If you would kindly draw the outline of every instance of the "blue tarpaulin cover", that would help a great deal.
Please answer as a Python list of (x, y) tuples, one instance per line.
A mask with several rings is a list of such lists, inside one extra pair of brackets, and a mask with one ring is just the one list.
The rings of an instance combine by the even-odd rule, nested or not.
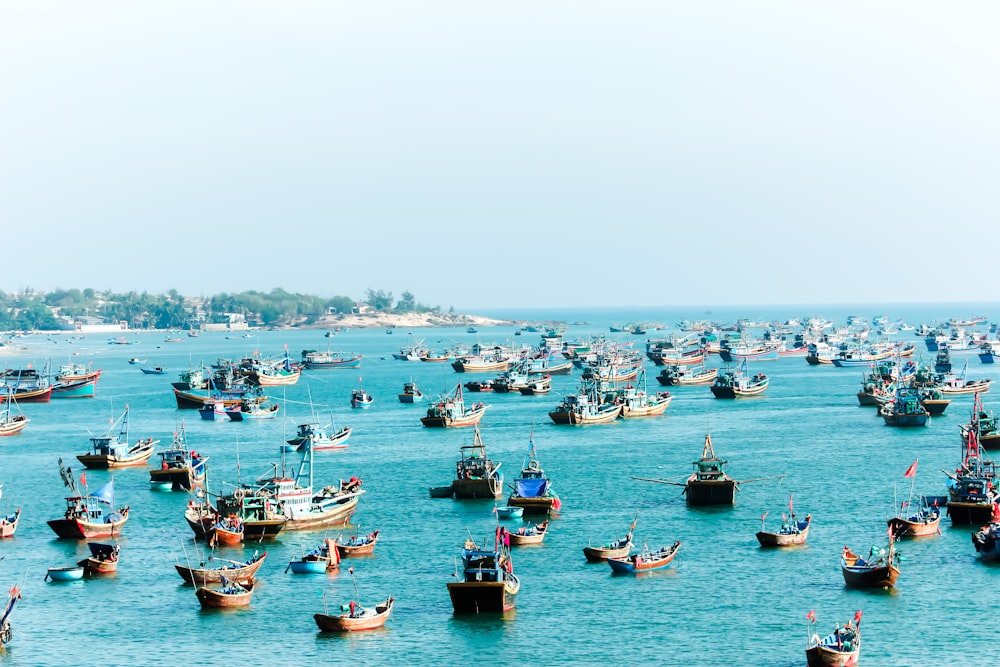
[(546, 490), (547, 480), (543, 479), (525, 479), (523, 480), (517, 480), (517, 494), (522, 497), (529, 498), (542, 496)]

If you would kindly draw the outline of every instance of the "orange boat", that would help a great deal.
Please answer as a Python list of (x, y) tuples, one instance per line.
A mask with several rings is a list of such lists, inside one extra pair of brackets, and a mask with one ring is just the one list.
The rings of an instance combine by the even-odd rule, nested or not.
[(232, 608), (249, 606), (254, 586), (255, 580), (251, 578), (243, 581), (230, 580), (223, 577), (221, 583), (221, 587), (213, 588), (206, 586), (199, 587), (196, 591), (196, 595), (203, 608)]
[(373, 553), (379, 536), (379, 530), (375, 530), (374, 532), (364, 536), (356, 535), (345, 540), (339, 536), (334, 544), (341, 557), (348, 557), (364, 555), (369, 555)]
[(394, 601), (394, 597), (389, 597), (383, 602), (369, 608), (362, 607), (353, 600), (349, 602), (349, 612), (342, 615), (314, 614), (314, 619), (321, 632), (345, 632), (371, 630), (383, 626), (390, 617)]
[(78, 561), (77, 565), (84, 568), (84, 576), (89, 577), (109, 575), (117, 572), (120, 548), (118, 544), (108, 544), (91, 542), (87, 544), (92, 555), (82, 560)]

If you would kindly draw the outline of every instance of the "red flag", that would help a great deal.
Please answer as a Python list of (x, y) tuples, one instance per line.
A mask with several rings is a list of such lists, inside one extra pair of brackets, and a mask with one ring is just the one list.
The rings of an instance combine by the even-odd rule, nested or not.
[(991, 520), (995, 523), (1000, 523), (1000, 507), (997, 503), (993, 503), (992, 510), (992, 515)]
[(812, 610), (807, 614), (806, 619), (814, 623), (816, 620), (816, 614), (814, 610)]
[(857, 611), (854, 618), (857, 625), (858, 624), (859, 624), (861, 620), (863, 611), (859, 610), (860, 611)]
[(81, 485), (86, 486), (86, 479), (85, 472), (83, 472), (80, 477), (80, 481)]
[(904, 474), (904, 477), (910, 478), (915, 476), (916, 471), (917, 467), (917, 460), (915, 460), (913, 464), (908, 468)]

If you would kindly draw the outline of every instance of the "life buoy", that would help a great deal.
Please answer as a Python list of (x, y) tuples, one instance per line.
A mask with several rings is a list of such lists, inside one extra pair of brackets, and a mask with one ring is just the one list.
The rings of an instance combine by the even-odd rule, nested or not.
[(246, 497), (246, 493), (244, 489), (238, 489), (234, 491), (233, 496), (238, 500), (242, 500)]

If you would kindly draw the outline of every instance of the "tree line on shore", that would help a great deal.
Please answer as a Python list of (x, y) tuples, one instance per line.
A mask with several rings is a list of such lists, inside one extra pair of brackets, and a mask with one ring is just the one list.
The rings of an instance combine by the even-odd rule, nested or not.
[(326, 315), (349, 314), (364, 309), (387, 313), (415, 313), (440, 312), (440, 306), (432, 307), (419, 303), (411, 292), (405, 290), (399, 300), (395, 300), (391, 291), (367, 289), (365, 301), (358, 301), (346, 296), (327, 298), (306, 294), (288, 292), (279, 287), (267, 292), (253, 290), (236, 293), (221, 293), (206, 297), (184, 297), (175, 288), (162, 295), (138, 292), (117, 293), (92, 289), (56, 289), (46, 293), (29, 289), (11, 294), (0, 290), (0, 330), (47, 330), (72, 329), (76, 321), (127, 322), (130, 328), (182, 329), (204, 323), (228, 323), (234, 314), (252, 325), (267, 326), (313, 324)]

